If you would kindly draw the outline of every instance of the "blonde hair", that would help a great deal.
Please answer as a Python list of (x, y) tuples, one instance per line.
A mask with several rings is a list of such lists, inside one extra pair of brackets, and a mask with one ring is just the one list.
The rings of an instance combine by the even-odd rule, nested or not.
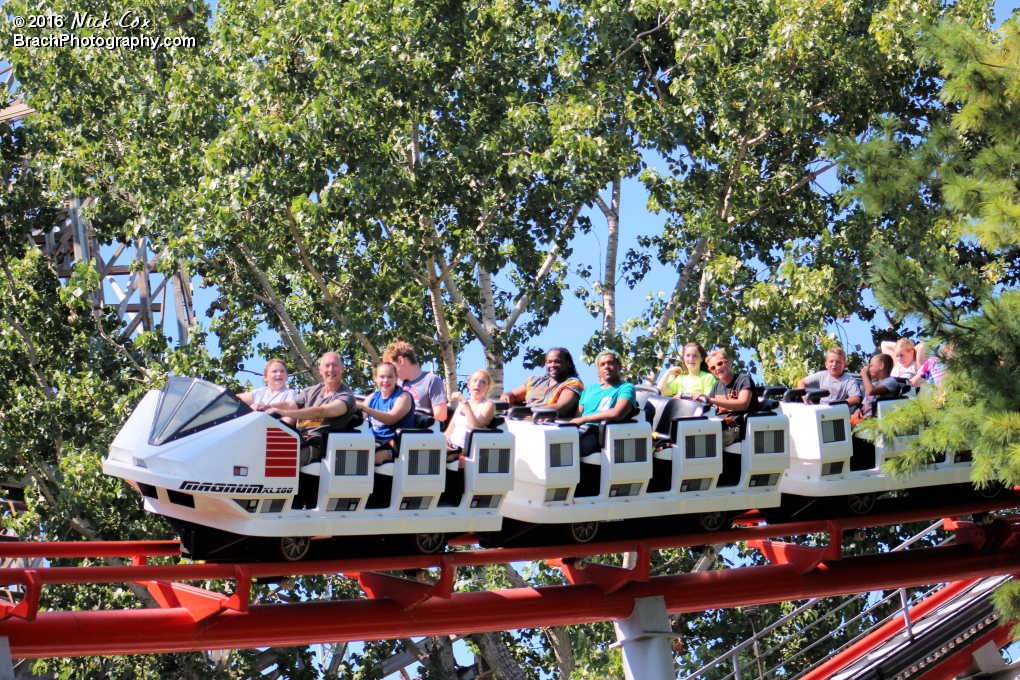
[(263, 376), (264, 378), (268, 376), (268, 373), (272, 365), (278, 363), (283, 366), (284, 370), (289, 372), (286, 365), (284, 361), (278, 358), (272, 358), (267, 361), (264, 367)]
[(710, 363), (711, 358), (717, 355), (722, 355), (723, 359), (729, 360), (730, 358), (726, 350), (721, 348), (717, 348), (709, 352), (705, 359), (706, 362)]
[(847, 356), (843, 348), (839, 346), (833, 346), (826, 350), (825, 356), (827, 357), (831, 354), (835, 354), (839, 356), (846, 364), (847, 360)]
[(911, 339), (905, 337), (901, 337), (896, 341), (895, 346), (895, 351), (905, 350), (909, 350), (916, 353), (915, 345)]
[(484, 375), (486, 382), (486, 388), (485, 392), (488, 393), (489, 389), (491, 389), (493, 382), (492, 378), (488, 371), (484, 369), (477, 369), (469, 376), (468, 383), (475, 376), (479, 374)]

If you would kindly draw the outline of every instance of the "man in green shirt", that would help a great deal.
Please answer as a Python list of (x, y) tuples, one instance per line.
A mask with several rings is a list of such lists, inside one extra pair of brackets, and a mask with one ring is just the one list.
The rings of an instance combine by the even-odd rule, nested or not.
[(580, 426), (580, 455), (584, 456), (598, 450), (598, 429), (584, 426), (605, 421), (612, 422), (627, 419), (637, 407), (636, 393), (632, 383), (625, 382), (621, 379), (622, 359), (616, 351), (606, 349), (595, 358), (600, 384), (587, 386), (581, 395), (577, 417), (569, 421)]

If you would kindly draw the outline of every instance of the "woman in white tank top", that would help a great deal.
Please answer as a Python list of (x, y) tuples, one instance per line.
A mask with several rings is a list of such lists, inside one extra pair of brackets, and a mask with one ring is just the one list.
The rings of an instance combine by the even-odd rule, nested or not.
[(480, 369), (472, 373), (468, 382), (469, 400), (460, 403), (455, 411), (445, 432), (449, 451), (448, 456), (448, 461), (457, 460), (464, 447), (468, 430), (487, 427), (491, 422), (495, 413), (495, 404), (486, 398), (492, 384), (491, 377), (487, 371)]

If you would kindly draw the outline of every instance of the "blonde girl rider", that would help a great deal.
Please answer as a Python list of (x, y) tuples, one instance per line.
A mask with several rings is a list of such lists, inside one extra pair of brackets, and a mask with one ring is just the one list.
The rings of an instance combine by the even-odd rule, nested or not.
[(468, 385), (469, 398), (459, 403), (445, 433), (449, 450), (447, 461), (457, 460), (462, 453), (465, 445), (468, 429), (486, 428), (491, 422), (495, 414), (495, 404), (486, 398), (492, 386), (492, 380), (490, 374), (482, 368), (472, 373), (469, 378)]

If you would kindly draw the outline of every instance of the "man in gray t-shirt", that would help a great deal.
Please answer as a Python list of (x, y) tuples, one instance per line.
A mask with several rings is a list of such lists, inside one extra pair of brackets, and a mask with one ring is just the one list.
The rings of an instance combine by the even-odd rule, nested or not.
[(445, 390), (443, 380), (435, 374), (427, 371), (422, 371), (419, 376), (411, 380), (405, 380), (401, 381), (401, 387), (411, 394), (417, 407), (434, 413), (436, 405), (445, 405), (448, 401)]
[(387, 346), (383, 353), (383, 360), (395, 364), (400, 386), (412, 395), (416, 407), (430, 412), (438, 422), (443, 423), (448, 419), (448, 399), (443, 381), (439, 376), (421, 369), (413, 349), (405, 340), (399, 339)]
[(311, 436), (322, 435), (336, 428), (344, 427), (357, 411), (355, 397), (350, 388), (341, 381), (344, 368), (342, 360), (336, 352), (327, 352), (322, 355), (318, 367), (324, 382), (303, 389), (291, 399), (274, 405), (257, 405), (255, 410), (263, 410), (270, 414), (292, 418), (297, 421), (297, 428)]
[(846, 362), (845, 352), (840, 347), (833, 347), (827, 351), (825, 364), (826, 370), (816, 372), (798, 381), (797, 387), (801, 389), (821, 389), (829, 391), (829, 396), (821, 399), (819, 403), (826, 404), (836, 401), (846, 401), (852, 412), (861, 402), (862, 395), (860, 387), (855, 377), (845, 372)]

